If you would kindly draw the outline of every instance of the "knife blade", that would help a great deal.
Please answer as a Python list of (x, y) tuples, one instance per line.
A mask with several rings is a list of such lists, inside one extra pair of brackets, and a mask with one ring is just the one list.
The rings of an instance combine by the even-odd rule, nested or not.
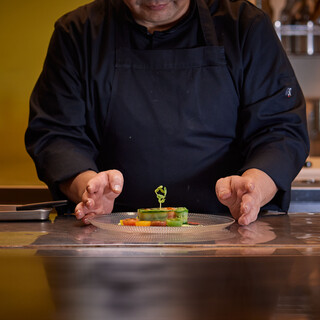
[(69, 201), (67, 200), (59, 200), (57, 201), (51, 201), (45, 202), (33, 203), (22, 205), (18, 205), (16, 208), (17, 211), (28, 210), (32, 210), (48, 208), (54, 208), (60, 206), (64, 206), (69, 204)]

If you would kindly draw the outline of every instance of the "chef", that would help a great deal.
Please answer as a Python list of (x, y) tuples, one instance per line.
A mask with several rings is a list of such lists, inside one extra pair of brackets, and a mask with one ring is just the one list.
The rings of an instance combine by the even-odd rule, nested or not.
[(74, 203), (76, 217), (87, 223), (90, 217), (113, 211), (131, 211), (141, 207), (155, 207), (158, 203), (153, 191), (160, 185), (167, 186), (166, 206), (187, 206), (190, 212), (215, 213), (229, 212), (243, 226), (256, 220), (261, 209), (286, 211), (289, 205), (291, 183), (301, 168), (309, 152), (308, 136), (306, 126), (304, 97), (285, 53), (266, 14), (247, 1), (234, 0), (96, 0), (61, 17), (56, 23), (43, 69), (31, 96), (29, 124), (25, 136), (27, 150), (35, 162), (39, 178), (47, 184), (55, 199), (67, 198)]

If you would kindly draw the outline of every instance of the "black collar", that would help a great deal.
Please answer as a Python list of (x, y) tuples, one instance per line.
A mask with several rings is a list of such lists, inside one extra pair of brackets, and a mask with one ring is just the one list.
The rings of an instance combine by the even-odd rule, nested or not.
[[(169, 29), (164, 31), (156, 31), (153, 33), (162, 33), (160, 34), (172, 33), (187, 23), (193, 18), (196, 11), (196, 5), (195, 0), (191, 0), (190, 3), (190, 8), (187, 13), (179, 22)], [(133, 27), (146, 34), (148, 34), (147, 28), (146, 27), (139, 24), (135, 21), (129, 8), (125, 5), (123, 1), (121, 1), (121, 3), (119, 7), (118, 8), (118, 13), (119, 11), (121, 17), (131, 24), (133, 25)]]

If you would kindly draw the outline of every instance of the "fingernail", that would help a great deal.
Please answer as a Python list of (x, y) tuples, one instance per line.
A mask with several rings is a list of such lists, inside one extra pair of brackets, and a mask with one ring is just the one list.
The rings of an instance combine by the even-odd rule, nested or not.
[(223, 199), (227, 197), (228, 193), (226, 191), (222, 191), (219, 193), (219, 197)]
[(89, 198), (89, 200), (87, 200), (86, 205), (88, 207), (92, 206), (92, 202)]
[(76, 210), (75, 213), (77, 219), (80, 219), (82, 215), (81, 211), (80, 210)]
[(115, 192), (120, 192), (121, 190), (121, 186), (119, 185), (115, 185), (113, 189)]
[(249, 223), (249, 219), (246, 217), (242, 217), (241, 222), (242, 225), (247, 226)]

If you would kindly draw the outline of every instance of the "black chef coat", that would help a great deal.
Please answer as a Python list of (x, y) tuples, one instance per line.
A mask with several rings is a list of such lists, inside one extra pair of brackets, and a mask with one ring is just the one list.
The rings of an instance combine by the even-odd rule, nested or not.
[[(267, 173), (275, 182), (280, 191), (267, 208), (287, 211), (289, 203), (291, 183), (305, 161), (309, 148), (306, 126), (304, 98), (289, 62), (267, 16), (261, 11), (246, 1), (215, 0), (210, 3), (209, 8), (219, 45), (223, 49), (226, 66), (232, 86), (229, 92), (216, 93), (214, 86), (204, 94), (218, 101), (213, 107), (221, 116), (221, 109), (225, 117), (212, 117), (206, 121), (216, 130), (197, 132), (197, 140), (183, 140), (185, 144), (192, 145), (189, 152), (174, 140), (166, 145), (155, 139), (155, 143), (166, 152), (162, 160), (152, 154), (140, 154), (143, 161), (147, 156), (154, 165), (148, 172), (135, 171), (135, 162), (138, 169), (139, 153), (144, 147), (135, 141), (139, 147), (136, 153), (129, 149), (125, 157), (125, 148), (117, 148), (118, 141), (111, 141), (120, 132), (126, 132), (126, 123), (118, 117), (116, 123), (110, 122), (109, 114), (117, 73), (117, 50), (120, 45), (130, 52), (160, 53), (167, 50), (200, 49), (207, 45), (201, 27), (198, 8), (193, 1), (189, 14), (174, 27), (166, 31), (149, 34), (145, 28), (135, 23), (129, 11), (121, 1), (115, 6), (109, 1), (97, 0), (64, 16), (57, 21), (43, 69), (30, 99), (30, 120), (26, 135), (27, 150), (35, 161), (39, 178), (47, 183), (55, 198), (61, 198), (58, 187), (59, 183), (85, 170), (101, 171), (111, 169), (118, 169), (124, 173), (125, 183), (123, 193), (116, 201), (116, 210), (133, 210), (140, 207), (157, 205), (153, 191), (160, 183), (168, 187), (167, 205), (188, 207), (193, 212), (221, 212), (227, 210), (218, 201), (214, 192), (214, 185), (218, 178), (233, 174), (240, 174), (250, 168), (257, 168)], [(193, 159), (201, 150), (203, 141), (212, 148), (201, 161)], [(165, 131), (170, 133), (170, 128), (180, 127), (180, 122), (164, 117), (170, 125), (164, 126)], [(154, 133), (148, 128), (148, 141), (158, 134), (159, 127), (154, 127)], [(180, 88), (178, 82), (172, 92)], [(125, 83), (130, 93), (130, 83)], [(235, 103), (230, 105), (230, 96)], [(172, 158), (167, 148), (172, 149)], [(121, 149), (121, 157), (116, 154)], [(221, 142), (225, 147), (221, 151)], [(145, 128), (137, 127), (138, 131)]]

